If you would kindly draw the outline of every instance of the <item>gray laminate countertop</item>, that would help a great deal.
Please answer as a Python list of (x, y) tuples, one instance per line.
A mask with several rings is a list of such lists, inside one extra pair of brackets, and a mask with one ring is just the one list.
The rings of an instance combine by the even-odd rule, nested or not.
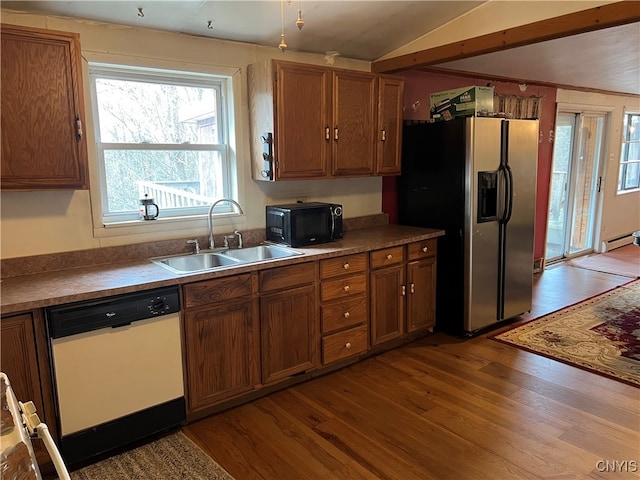
[(438, 237), (444, 235), (444, 230), (394, 225), (384, 225), (347, 231), (341, 241), (294, 249), (305, 254), (299, 256), (268, 260), (256, 263), (218, 268), (211, 271), (188, 274), (175, 274), (147, 259), (143, 259), (87, 266), (4, 278), (0, 284), (0, 308), (3, 315), (45, 307), (174, 285), (178, 285), (265, 269), (380, 249)]

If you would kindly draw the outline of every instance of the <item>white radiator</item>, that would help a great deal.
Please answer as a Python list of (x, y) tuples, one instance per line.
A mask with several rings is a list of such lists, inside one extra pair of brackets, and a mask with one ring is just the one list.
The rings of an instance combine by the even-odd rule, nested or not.
[(633, 243), (633, 238), (632, 233), (634, 232), (630, 232), (624, 235), (613, 238), (602, 242), (602, 253), (613, 250), (613, 249), (627, 245)]

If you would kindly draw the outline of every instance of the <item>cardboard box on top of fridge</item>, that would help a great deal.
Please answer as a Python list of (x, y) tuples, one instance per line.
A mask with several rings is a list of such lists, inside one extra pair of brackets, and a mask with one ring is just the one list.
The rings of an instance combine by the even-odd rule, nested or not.
[(487, 115), (493, 113), (493, 105), (494, 87), (471, 86), (433, 93), (430, 96), (430, 106), (431, 118), (435, 120), (449, 120), (454, 117), (458, 116), (481, 115)]

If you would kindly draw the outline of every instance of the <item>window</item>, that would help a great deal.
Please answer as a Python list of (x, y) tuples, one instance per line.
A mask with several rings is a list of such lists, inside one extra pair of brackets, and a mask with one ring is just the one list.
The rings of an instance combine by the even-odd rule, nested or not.
[[(159, 219), (203, 215), (215, 199), (233, 197), (232, 170), (229, 142), (230, 134), (226, 103), (227, 90), (230, 78), (208, 74), (96, 64), (90, 64), (90, 70), (102, 211), (102, 219), (105, 225), (139, 219), (139, 201), (146, 196), (153, 199), (159, 208)], [(221, 204), (221, 210), (230, 208)]]
[(624, 118), (623, 127), (623, 139), (621, 151), (620, 168), (618, 186), (618, 192), (622, 192), (632, 190), (640, 189), (640, 113), (626, 113)]

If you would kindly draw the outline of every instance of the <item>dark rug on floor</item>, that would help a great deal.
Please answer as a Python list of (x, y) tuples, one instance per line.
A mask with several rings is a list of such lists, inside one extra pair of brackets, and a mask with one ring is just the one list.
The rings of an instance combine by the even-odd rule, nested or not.
[(490, 337), (496, 340), (573, 365), (640, 387), (640, 280), (636, 280), (615, 289), (561, 310), (531, 321)]
[(181, 432), (176, 432), (163, 437), (150, 443), (72, 472), (70, 474), (72, 480), (224, 480), (234, 480), (227, 472)]

